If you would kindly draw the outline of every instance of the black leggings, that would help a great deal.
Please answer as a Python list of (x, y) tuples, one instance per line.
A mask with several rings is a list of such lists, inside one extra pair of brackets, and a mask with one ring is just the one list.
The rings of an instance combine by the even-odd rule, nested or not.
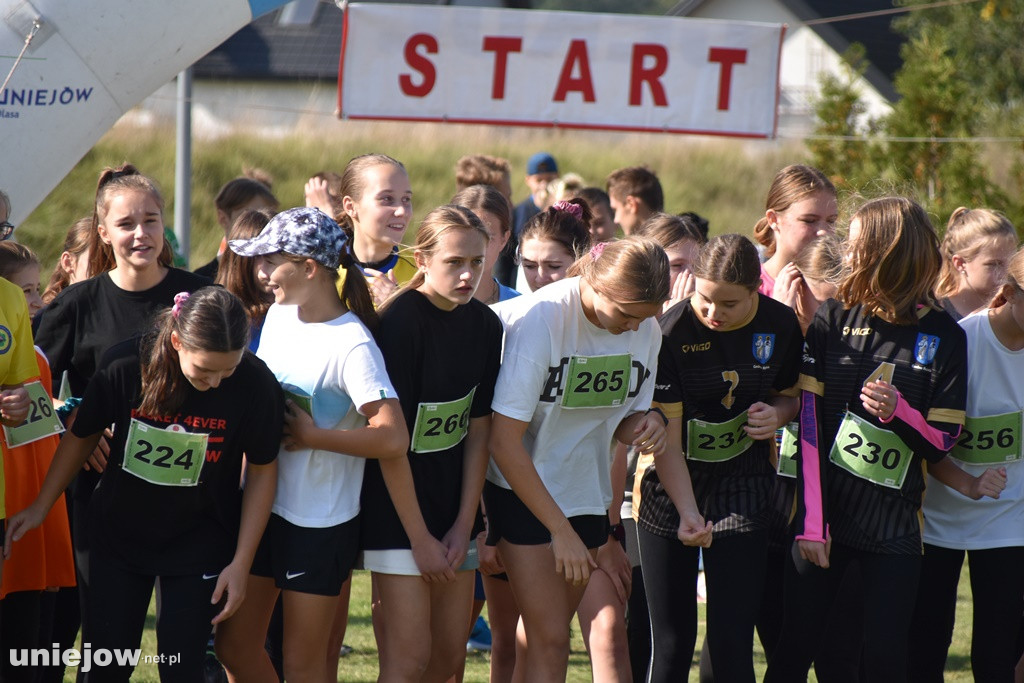
[(854, 562), (859, 566), (862, 581), (861, 610), (863, 614), (863, 660), (864, 680), (881, 683), (906, 680), (907, 640), (917, 592), (920, 556), (875, 554), (855, 550), (836, 542), (832, 544), (829, 569), (821, 569), (802, 559), (794, 541), (787, 566), (783, 631), (764, 679), (765, 683), (805, 680), (812, 661), (818, 652), (827, 652), (834, 647), (825, 634), (843, 632), (825, 628), (828, 619), (843, 621), (844, 615), (831, 611), (845, 574)]
[(636, 522), (631, 518), (622, 518), (626, 538), (625, 545), (632, 569), (632, 585), (627, 605), (627, 637), (633, 680), (638, 683), (646, 680), (651, 648), (651, 636), (646, 594), (640, 562)]
[[(42, 603), (39, 636), (39, 642), (48, 647), (52, 647), (55, 642), (59, 651), (75, 648), (81, 622), (81, 603), (77, 586), (63, 587), (56, 592), (45, 592), (42, 597)], [(65, 668), (63, 663), (59, 662), (47, 667), (40, 667), (36, 683), (63, 683)], [(64, 493), (64, 497), (72, 540), (76, 537), (77, 531), (74, 525), (73, 505), (71, 493)], [(82, 581), (77, 569), (77, 556), (75, 556), (76, 572), (76, 581)]]
[[(703, 551), (708, 598), (707, 627), (709, 649), (716, 680), (724, 683), (755, 680), (752, 657), (754, 624), (760, 603), (763, 588), (767, 546), (767, 538), (765, 532), (751, 532), (715, 540), (711, 547)], [(647, 680), (653, 682), (673, 682), (687, 679), (696, 638), (696, 582), (698, 566), (698, 549), (684, 546), (676, 538), (664, 538), (639, 529), (638, 534), (651, 623), (652, 641), (651, 665)]]
[(915, 682), (943, 681), (943, 674), (954, 627), (958, 584), (965, 551), (968, 557), (973, 605), (973, 623), (971, 647), (971, 663), (974, 680), (980, 683), (1012, 683), (1017, 659), (1016, 641), (1024, 606), (1024, 547), (1010, 547), (967, 551), (949, 549), (925, 544), (919, 588), (910, 639), (909, 680)]
[[(9, 593), (0, 603), (0, 624), (0, 642), (3, 646), (0, 650), (3, 660), (0, 664), (0, 683), (33, 683), (36, 673), (35, 669), (25, 666), (14, 666), (9, 655), (10, 650), (29, 650), (40, 647), (39, 638), (39, 627), (42, 591), (20, 591)], [(50, 644), (43, 644), (49, 650)]]
[[(203, 579), (201, 575), (161, 577), (133, 572), (94, 546), (91, 551), (90, 564), (89, 616), (82, 641), (90, 643), (93, 653), (102, 648), (133, 650), (139, 648), (154, 584), (157, 590), (157, 630), (158, 652), (141, 652), (143, 656), (160, 655), (159, 672), (160, 680), (165, 683), (192, 683), (203, 680), (203, 666), (206, 648), (212, 630), (211, 621), (221, 606), (210, 603), (217, 578)], [(89, 683), (128, 682), (133, 666), (112, 666), (94, 667), (84, 678)], [(171, 657), (179, 658), (172, 665)]]
[[(847, 569), (829, 615), (825, 637), (830, 646), (817, 652), (814, 662), (814, 670), (819, 683), (860, 683), (862, 617), (859, 610), (861, 589), (860, 584), (859, 568), (854, 564)], [(785, 566), (788, 560), (788, 551), (780, 552), (771, 545), (768, 552), (768, 566), (766, 570), (766, 582), (756, 629), (765, 653), (766, 661), (770, 661), (780, 636), (784, 611), (784, 582)], [(706, 637), (700, 658), (700, 683), (714, 683), (714, 679)], [(772, 566), (777, 561), (779, 566)]]
[[(768, 547), (765, 572), (765, 585), (755, 626), (766, 660), (770, 660), (781, 630), (783, 607), (783, 582), (786, 552), (772, 544)], [(699, 659), (699, 683), (714, 683), (715, 679), (706, 636)]]

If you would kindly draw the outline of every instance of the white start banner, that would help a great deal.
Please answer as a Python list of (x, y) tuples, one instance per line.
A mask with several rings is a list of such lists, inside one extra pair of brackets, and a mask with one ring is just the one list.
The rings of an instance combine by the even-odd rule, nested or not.
[(544, 126), (625, 131), (651, 131), (760, 138), (773, 137), (776, 129), (780, 62), (785, 25), (672, 17), (437, 6), (351, 3), (345, 13), (339, 74), (339, 115), (344, 118)]

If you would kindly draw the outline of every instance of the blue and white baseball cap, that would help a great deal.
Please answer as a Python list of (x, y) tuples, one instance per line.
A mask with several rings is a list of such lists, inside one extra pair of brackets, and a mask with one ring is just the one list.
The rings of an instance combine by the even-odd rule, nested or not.
[(229, 240), (229, 247), (237, 254), (250, 257), (280, 252), (313, 259), (327, 268), (337, 269), (348, 244), (348, 236), (335, 220), (316, 207), (298, 207), (283, 211), (272, 218), (258, 236), (245, 240)]

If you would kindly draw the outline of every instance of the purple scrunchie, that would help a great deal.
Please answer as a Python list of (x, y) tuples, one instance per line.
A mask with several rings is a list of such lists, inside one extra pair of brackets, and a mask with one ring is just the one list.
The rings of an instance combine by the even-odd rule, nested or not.
[(556, 211), (563, 211), (568, 213), (575, 217), (578, 220), (583, 221), (583, 214), (582, 207), (577, 204), (562, 200), (553, 204), (551, 208)]
[(172, 315), (176, 318), (178, 317), (182, 306), (190, 297), (190, 292), (180, 292), (174, 296), (174, 303), (172, 309)]

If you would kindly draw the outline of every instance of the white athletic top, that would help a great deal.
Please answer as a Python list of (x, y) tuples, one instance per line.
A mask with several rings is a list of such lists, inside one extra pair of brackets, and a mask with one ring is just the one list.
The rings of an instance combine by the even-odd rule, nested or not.
[[(286, 389), (311, 398), (313, 422), (320, 428), (351, 429), (365, 426), (366, 419), (358, 410), (367, 403), (396, 396), (387, 374), (382, 356), (370, 333), (354, 313), (349, 312), (331, 321), (320, 323), (304, 323), (298, 319), (298, 306), (273, 304), (267, 314), (258, 353)], [(327, 451), (309, 449), (289, 452), (281, 448), (278, 458), (278, 484), (272, 511), (297, 526), (320, 528), (334, 526), (353, 519), (358, 513), (365, 459)]]
[[(592, 324), (585, 316), (580, 299), (579, 278), (570, 278), (550, 284), (530, 295), (514, 298), (493, 307), (506, 326), (504, 355), (492, 405), (493, 411), (530, 424), (522, 440), (543, 482), (565, 516), (606, 514), (612, 500), (609, 444), (620, 421), (631, 413), (650, 409), (662, 335), (655, 319), (646, 319), (637, 331), (615, 335)], [(561, 402), (570, 356), (596, 356), (631, 353), (632, 365), (628, 396), (620, 406), (593, 408), (563, 408)], [(511, 488), (492, 460), (487, 470), (487, 480), (506, 488)]]
[[(969, 550), (1017, 546), (1024, 546), (1024, 461), (1007, 463), (1007, 487), (997, 500), (987, 497), (974, 501), (943, 485), (929, 475), (923, 506), (924, 520), (923, 541), (944, 548)], [(1024, 409), (1024, 351), (1011, 351), (998, 341), (992, 329), (987, 308), (958, 321), (968, 335), (968, 388), (966, 412), (969, 418), (1004, 414)], [(953, 460), (972, 476), (984, 472), (987, 466), (966, 464)]]

